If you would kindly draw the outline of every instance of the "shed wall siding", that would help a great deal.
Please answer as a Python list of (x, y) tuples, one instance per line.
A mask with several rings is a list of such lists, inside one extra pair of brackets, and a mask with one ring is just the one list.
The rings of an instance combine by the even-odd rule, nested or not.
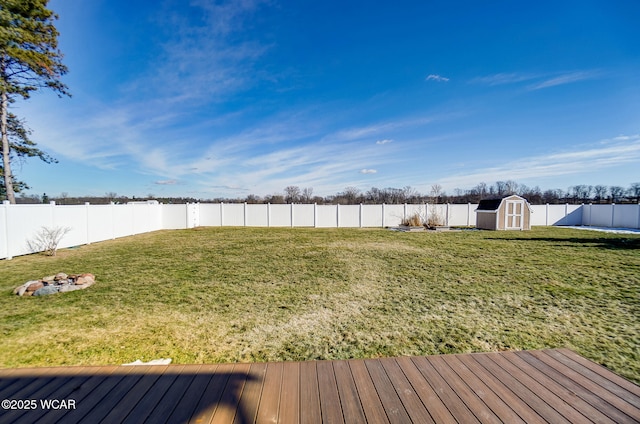
[(496, 229), (496, 213), (492, 212), (481, 212), (477, 214), (476, 223), (476, 227), (481, 229), (494, 230)]

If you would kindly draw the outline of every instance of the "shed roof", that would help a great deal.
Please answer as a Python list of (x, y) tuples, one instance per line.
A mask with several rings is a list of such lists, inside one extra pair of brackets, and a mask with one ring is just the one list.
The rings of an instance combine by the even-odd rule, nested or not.
[(497, 211), (502, 203), (506, 199), (517, 199), (524, 200), (525, 204), (531, 213), (532, 211), (528, 201), (520, 196), (516, 195), (510, 195), (505, 197), (501, 198), (481, 199), (475, 211)]
[(498, 209), (502, 201), (502, 198), (496, 198), (492, 199), (484, 199), (480, 200), (479, 204), (476, 210), (483, 210), (494, 211)]

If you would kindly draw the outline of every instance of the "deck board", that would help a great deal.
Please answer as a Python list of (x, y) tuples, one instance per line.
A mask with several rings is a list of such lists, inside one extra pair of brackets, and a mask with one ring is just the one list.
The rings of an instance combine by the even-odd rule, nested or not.
[(525, 424), (525, 421), (510, 408), (501, 397), (497, 397), (486, 383), (470, 370), (460, 359), (458, 355), (444, 355), (443, 359), (457, 376), (460, 379), (465, 382), (474, 393), (486, 404), (501, 422)]
[(585, 378), (580, 374), (568, 367), (564, 367), (545, 352), (540, 352), (535, 351), (527, 353), (545, 365), (546, 371), (555, 376), (556, 381), (574, 390), (577, 395), (581, 397), (616, 422), (627, 422), (633, 416), (639, 413), (634, 407), (624, 400), (609, 392), (595, 382)]
[(524, 402), (527, 404), (548, 422), (569, 424), (571, 422), (554, 409), (541, 398), (542, 394), (533, 391), (514, 376), (505, 371), (489, 357), (494, 353), (490, 353), (485, 355), (474, 355), (474, 359), (478, 361), (481, 365), (491, 372), (494, 377), (498, 379)]
[(437, 371), (429, 360), (423, 357), (412, 358), (417, 367), (426, 379), (432, 386), (435, 391), (458, 422), (473, 423), (479, 423), (479, 421), (464, 402), (447, 383)]
[(389, 420), (383, 406), (382, 405), (376, 389), (367, 369), (364, 360), (355, 360), (348, 363), (357, 389), (361, 404), (365, 406), (364, 411), (367, 423), (376, 424), (388, 424)]
[(280, 394), (280, 401), (278, 406), (279, 412), (279, 422), (283, 424), (293, 424), (301, 422), (300, 417), (300, 363), (294, 362), (283, 366), (283, 372), (281, 389)]
[(640, 423), (640, 387), (567, 349), (552, 350), (350, 360), (239, 364), (31, 368), (27, 369), (0, 369), (0, 393), (4, 399), (73, 399), (76, 409), (0, 410), (1, 423), (96, 423), (101, 422), (218, 424), (223, 423), (439, 423), (443, 422), (516, 423), (592, 423)]
[(464, 402), (467, 407), (479, 421), (489, 423), (500, 423), (501, 421), (484, 401), (472, 390), (469, 387), (465, 380), (461, 379), (448, 365), (443, 357), (433, 357), (431, 360), (432, 365), (457, 395)]
[(400, 367), (395, 358), (380, 359), (380, 361), (403, 405), (407, 413), (413, 422), (430, 423), (434, 422), (431, 416), (419, 397), (416, 393), (408, 379)]
[(336, 361), (334, 364), (334, 370), (345, 422), (348, 423), (357, 423), (366, 422), (364, 411), (359, 398), (357, 388), (350, 368), (348, 362), (344, 361)]
[(322, 422), (322, 415), (321, 413), (316, 362), (304, 362), (300, 364), (300, 402), (298, 406), (300, 409), (300, 422), (312, 424)]
[(364, 362), (378, 393), (380, 400), (391, 423), (403, 423), (410, 422), (410, 419), (401, 400), (398, 395), (380, 361), (381, 360), (364, 360)]
[(317, 363), (318, 383), (322, 421), (325, 423), (339, 424), (344, 423), (343, 413), (340, 407), (340, 400), (332, 361), (322, 361)]
[[(518, 355), (508, 351), (501, 355), (519, 370), (513, 372), (522, 372), (526, 375), (520, 380), (527, 381), (533, 380), (535, 382), (529, 383), (539, 391), (545, 390), (550, 394), (555, 395), (574, 408), (574, 410), (579, 411), (579, 415), (566, 418), (577, 420), (582, 417), (587, 417), (597, 422), (614, 424), (615, 422), (578, 396), (575, 392), (557, 383), (556, 381), (544, 374), (537, 372), (537, 370)], [(529, 377), (534, 374), (536, 377)]]

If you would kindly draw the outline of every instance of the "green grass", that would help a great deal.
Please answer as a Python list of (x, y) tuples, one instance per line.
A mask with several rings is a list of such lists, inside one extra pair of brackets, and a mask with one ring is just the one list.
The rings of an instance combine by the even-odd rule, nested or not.
[[(176, 363), (195, 363), (353, 358), (568, 347), (634, 381), (640, 382), (640, 236), (615, 235), (558, 228), (537, 228), (529, 232), (498, 232), (402, 233), (379, 229), (198, 228), (191, 230), (162, 231), (59, 251), (56, 257), (33, 255), (0, 262), (0, 367), (59, 365), (110, 364), (169, 357)], [(86, 290), (43, 297), (19, 298), (11, 290), (25, 281), (60, 272), (94, 272), (98, 283)]]

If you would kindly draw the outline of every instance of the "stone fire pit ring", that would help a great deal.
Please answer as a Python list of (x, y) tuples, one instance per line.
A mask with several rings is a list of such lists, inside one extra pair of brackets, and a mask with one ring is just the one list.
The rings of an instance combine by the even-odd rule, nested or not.
[(44, 277), (41, 279), (28, 281), (22, 285), (15, 288), (13, 293), (19, 296), (39, 296), (74, 291), (88, 288), (95, 283), (95, 277), (92, 273), (72, 274), (68, 274), (61, 272), (54, 275)]

